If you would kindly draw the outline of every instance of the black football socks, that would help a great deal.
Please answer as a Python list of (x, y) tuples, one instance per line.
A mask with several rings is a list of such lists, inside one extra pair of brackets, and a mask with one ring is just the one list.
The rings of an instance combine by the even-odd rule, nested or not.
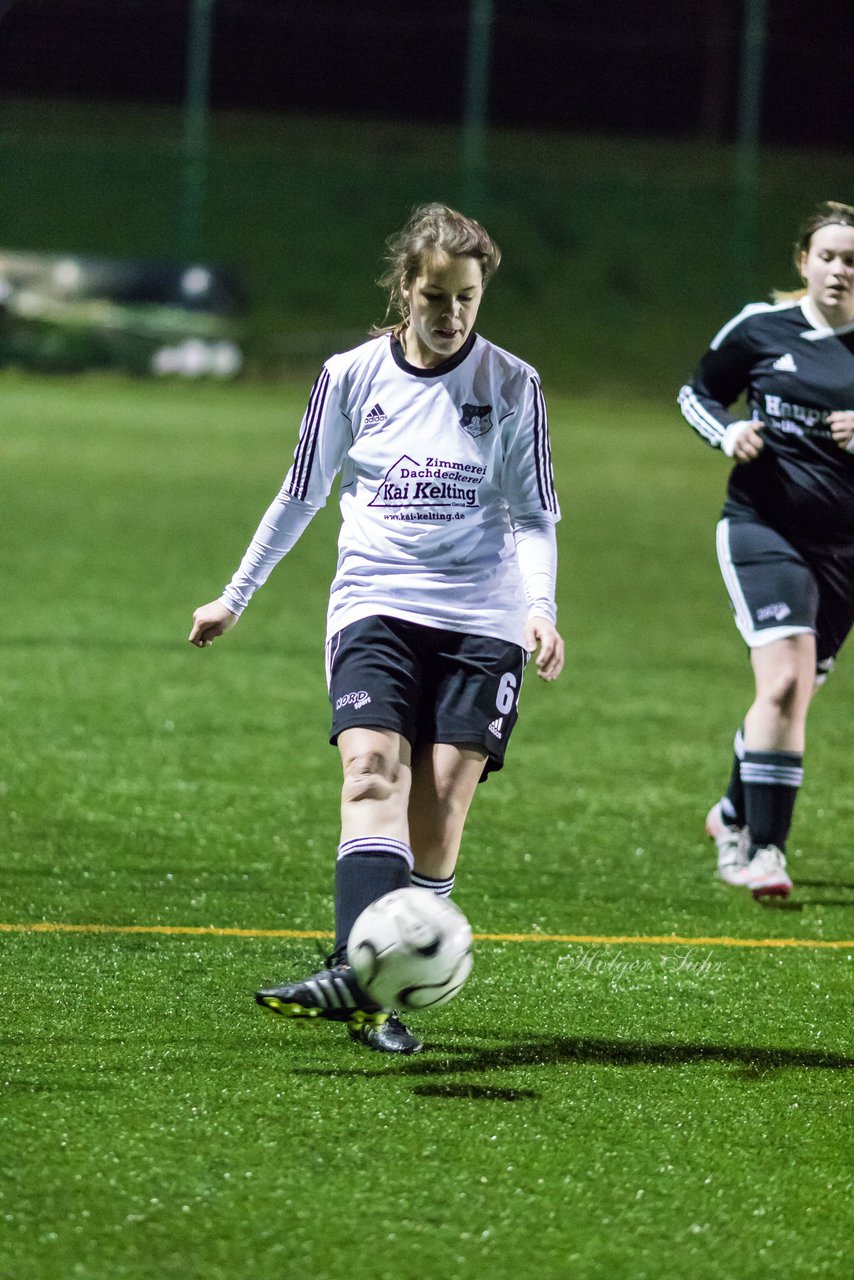
[(335, 876), (335, 895), (336, 951), (345, 947), (351, 930), (357, 918), (368, 905), (391, 891), (409, 886), (413, 859), (411, 850), (405, 842), (383, 837), (371, 837), (348, 840), (339, 845)]
[(750, 856), (758, 849), (773, 844), (783, 852), (791, 823), (798, 790), (803, 780), (803, 754), (784, 751), (753, 751), (745, 749), (740, 771), (744, 794), (746, 823), (750, 831), (751, 843)]

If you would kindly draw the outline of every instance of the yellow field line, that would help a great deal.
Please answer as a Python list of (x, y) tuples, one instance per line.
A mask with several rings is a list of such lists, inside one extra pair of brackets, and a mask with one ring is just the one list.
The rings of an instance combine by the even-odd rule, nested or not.
[[(595, 935), (551, 934), (537, 933), (475, 934), (475, 940), (493, 942), (584, 944), (589, 945), (671, 945), (769, 948), (854, 949), (854, 940), (777, 939), (738, 938), (727, 936), (689, 937), (674, 934), (664, 935)], [(325, 931), (280, 929), (276, 930), (156, 925), (71, 924), (44, 922), (22, 923), (0, 923), (0, 932), (38, 933), (129, 934), (148, 934), (175, 936), (196, 936), (306, 939), (329, 939), (332, 935)]]

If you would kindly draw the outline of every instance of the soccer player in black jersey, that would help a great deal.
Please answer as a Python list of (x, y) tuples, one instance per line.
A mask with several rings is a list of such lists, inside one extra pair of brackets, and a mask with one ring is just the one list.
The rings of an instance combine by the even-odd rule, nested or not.
[[(749, 305), (717, 333), (691, 381), (680, 390), (679, 403), (688, 422), (708, 442), (735, 461), (717, 534), (718, 559), (740, 632), (749, 647), (756, 693), (735, 740), (735, 755), (728, 791), (707, 815), (706, 830), (718, 847), (718, 874), (727, 883), (748, 888), (755, 895), (787, 895), (792, 887), (784, 853), (803, 767), (807, 715), (814, 689), (825, 679), (854, 621), (854, 206), (825, 201), (809, 217), (795, 245), (795, 264), (805, 287), (774, 302)], [(750, 416), (737, 417), (729, 409), (745, 393)]]

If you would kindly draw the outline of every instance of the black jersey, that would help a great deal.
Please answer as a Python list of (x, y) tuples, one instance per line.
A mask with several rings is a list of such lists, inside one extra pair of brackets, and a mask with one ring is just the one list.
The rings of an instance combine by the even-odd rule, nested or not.
[(703, 357), (691, 382), (681, 389), (678, 402), (687, 421), (712, 447), (720, 447), (726, 427), (746, 416), (736, 417), (727, 410), (745, 392), (752, 417), (762, 419), (764, 448), (756, 460), (737, 465), (730, 474), (726, 515), (749, 509), (797, 545), (854, 550), (854, 454), (834, 443), (826, 418), (832, 410), (854, 409), (854, 322), (836, 330), (826, 327), (807, 299), (779, 304), (751, 304), (720, 330)]

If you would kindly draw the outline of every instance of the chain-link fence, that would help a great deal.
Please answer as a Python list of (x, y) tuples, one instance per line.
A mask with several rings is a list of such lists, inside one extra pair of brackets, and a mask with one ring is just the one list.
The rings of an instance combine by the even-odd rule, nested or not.
[[(851, 174), (835, 156), (772, 154), (762, 164), (757, 189), (746, 197), (736, 184), (733, 158), (725, 148), (701, 150), (688, 144), (594, 140), (552, 135), (495, 134), (476, 194), (460, 172), (457, 141), (452, 134), (401, 126), (235, 116), (215, 119), (206, 160), (198, 260), (239, 273), (248, 299), (243, 329), (247, 371), (268, 375), (316, 363), (332, 350), (356, 342), (384, 312), (383, 298), (375, 286), (385, 238), (418, 202), (437, 199), (462, 205), (482, 219), (504, 249), (504, 262), (481, 311), (481, 330), (536, 363), (552, 386), (573, 389), (630, 386), (653, 389), (672, 386), (691, 366), (716, 327), (743, 304), (794, 284), (789, 249), (802, 216), (821, 198), (851, 199)], [(177, 112), (138, 109), (103, 120), (96, 111), (18, 106), (0, 135), (0, 249), (179, 261), (184, 165)], [(24, 126), (29, 117), (39, 122), (36, 132)]]

